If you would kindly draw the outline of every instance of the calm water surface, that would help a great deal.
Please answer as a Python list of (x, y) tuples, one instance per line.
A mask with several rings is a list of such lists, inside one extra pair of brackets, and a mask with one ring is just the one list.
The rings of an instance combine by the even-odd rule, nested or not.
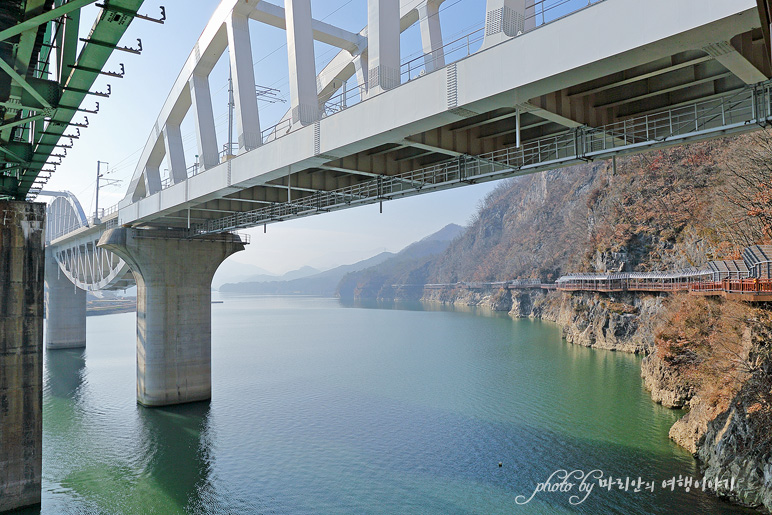
[[(481, 513), (626, 513), (741, 513), (702, 492), (662, 489), (661, 482), (672, 477), (698, 475), (692, 458), (669, 441), (666, 433), (679, 414), (653, 404), (641, 385), (639, 357), (566, 345), (556, 325), (499, 316), (423, 308), (381, 309), (343, 305), (335, 299), (229, 296), (213, 306), (213, 396), (211, 402), (160, 409), (144, 409), (135, 402), (135, 314), (89, 317), (87, 350), (45, 352), (43, 513), (287, 513)], [(583, 504), (571, 505), (568, 493), (539, 493), (527, 504), (517, 505), (516, 496), (528, 496), (557, 469), (600, 470), (606, 475), (656, 481), (655, 492), (594, 488)]]

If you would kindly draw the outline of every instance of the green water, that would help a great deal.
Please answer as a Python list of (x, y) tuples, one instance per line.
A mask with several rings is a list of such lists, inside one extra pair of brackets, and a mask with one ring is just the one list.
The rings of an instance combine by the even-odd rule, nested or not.
[[(741, 511), (699, 491), (661, 487), (662, 481), (678, 475), (700, 477), (692, 458), (668, 440), (667, 431), (679, 415), (653, 403), (641, 386), (639, 357), (566, 345), (556, 325), (492, 315), (422, 308), (382, 309), (343, 305), (333, 298), (225, 296), (223, 304), (213, 305), (213, 397), (211, 402), (161, 409), (145, 409), (135, 403), (135, 315), (127, 314), (88, 318), (88, 349), (45, 352), (43, 513), (435, 513), (591, 513), (737, 513)], [(559, 468), (656, 482), (655, 492), (594, 488), (583, 503), (570, 503), (571, 492), (538, 493), (528, 504), (518, 504)]]

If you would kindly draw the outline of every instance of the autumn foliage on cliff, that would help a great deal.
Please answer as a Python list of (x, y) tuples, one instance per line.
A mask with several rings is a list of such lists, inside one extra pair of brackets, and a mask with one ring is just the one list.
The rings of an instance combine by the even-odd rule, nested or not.
[(669, 299), (660, 328), (655, 334), (656, 352), (669, 366), (671, 371), (685, 380), (706, 403), (710, 418), (732, 411), (743, 414), (745, 430), (732, 444), (745, 452), (762, 455), (772, 451), (772, 313), (768, 309), (722, 299), (678, 295)]
[(753, 369), (750, 359), (750, 339), (747, 322), (754, 312), (748, 305), (711, 297), (697, 297), (685, 295), (671, 297), (661, 328), (655, 334), (656, 351), (661, 358), (697, 389), (710, 406), (720, 411), (726, 409), (730, 401), (737, 393)]

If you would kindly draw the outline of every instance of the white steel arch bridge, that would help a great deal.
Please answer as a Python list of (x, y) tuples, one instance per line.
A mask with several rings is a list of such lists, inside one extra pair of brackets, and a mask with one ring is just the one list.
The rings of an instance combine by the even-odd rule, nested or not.
[[(50, 241), (74, 278), (85, 289), (125, 287), (127, 276), (120, 261), (103, 256), (89, 260), (112, 268), (107, 271), (75, 264), (95, 248), (102, 232), (109, 227), (172, 227), (185, 229), (192, 236), (230, 231), (353, 206), (569, 165), (574, 163), (760, 128), (770, 119), (770, 58), (762, 20), (766, 13), (752, 0), (655, 0), (643, 3), (632, 0), (569, 1), (480, 0), (480, 8), (486, 10), (486, 28), (472, 37), (480, 40), (475, 47), (466, 38), (464, 57), (451, 63), (446, 52), (460, 43), (443, 41), (439, 22), (442, 0), (368, 0), (368, 26), (355, 34), (312, 18), (309, 0), (285, 0), (283, 7), (263, 1), (223, 0), (190, 53), (150, 133), (125, 198), (112, 211), (68, 234), (56, 234)], [(286, 30), (292, 106), (281, 120), (266, 129), (261, 122), (256, 99), (249, 19)], [(237, 148), (222, 154), (216, 138), (208, 75), (227, 48), (234, 87)], [(415, 23), (420, 25), (424, 56), (401, 64), (399, 34)], [(198, 162), (185, 162), (180, 125), (189, 111), (195, 119)], [(314, 66), (315, 39), (341, 49), (317, 75)], [(537, 25), (539, 9), (569, 3), (574, 12), (550, 23)], [(168, 178), (159, 172), (165, 159), (170, 168)], [(345, 86), (356, 76), (357, 88)]]
[[(149, 135), (125, 197), (117, 206), (86, 221), (71, 195), (59, 196), (51, 206), (49, 254), (55, 256), (58, 270), (82, 290), (138, 285), (137, 332), (137, 390), (139, 403), (153, 406), (208, 399), (211, 393), (211, 278), (218, 265), (229, 255), (242, 249), (244, 241), (230, 231), (397, 198), (561, 167), (576, 163), (759, 129), (772, 122), (772, 66), (770, 62), (769, 9), (766, 1), (740, 0), (478, 0), (487, 21), (476, 45), (467, 40), (462, 56), (448, 52), (457, 42), (443, 42), (439, 20), (442, 0), (367, 0), (368, 25), (357, 34), (313, 19), (309, 0), (284, 0), (283, 6), (252, 0), (223, 0), (189, 55)], [(291, 104), (284, 118), (266, 129), (257, 106), (249, 19), (286, 30)], [(208, 76), (227, 48), (234, 88), (237, 148), (219, 154)], [(66, 285), (58, 284), (56, 305), (80, 305), (77, 317), (57, 316), (56, 333), (73, 335), (61, 345), (85, 340), (85, 295), (67, 300)], [(417, 61), (400, 62), (400, 33), (415, 23), (420, 25), (424, 55)], [(189, 112), (195, 123), (198, 153), (196, 163), (186, 161), (180, 126)], [(341, 49), (317, 75), (313, 47), (317, 40)], [(549, 23), (536, 24), (538, 11), (559, 4), (574, 10)], [(160, 175), (163, 162), (169, 163), (169, 177)], [(355, 76), (357, 88), (346, 86)]]

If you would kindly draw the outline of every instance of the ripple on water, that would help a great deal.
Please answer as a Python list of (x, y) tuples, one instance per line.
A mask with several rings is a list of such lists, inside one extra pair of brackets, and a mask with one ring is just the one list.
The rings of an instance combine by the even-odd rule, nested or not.
[(540, 495), (519, 510), (514, 498), (526, 494), (558, 468), (592, 470), (659, 480), (696, 471), (690, 457), (667, 441), (667, 430), (677, 415), (653, 404), (641, 387), (638, 357), (565, 345), (555, 325), (459, 312), (345, 308), (333, 299), (249, 297), (225, 297), (225, 304), (213, 306), (213, 401), (153, 410), (137, 406), (135, 398), (135, 321), (132, 314), (89, 318), (87, 351), (46, 353), (44, 404), (44, 513), (593, 513), (732, 513), (733, 509), (704, 494), (596, 492), (581, 506), (570, 506), (565, 495)]

